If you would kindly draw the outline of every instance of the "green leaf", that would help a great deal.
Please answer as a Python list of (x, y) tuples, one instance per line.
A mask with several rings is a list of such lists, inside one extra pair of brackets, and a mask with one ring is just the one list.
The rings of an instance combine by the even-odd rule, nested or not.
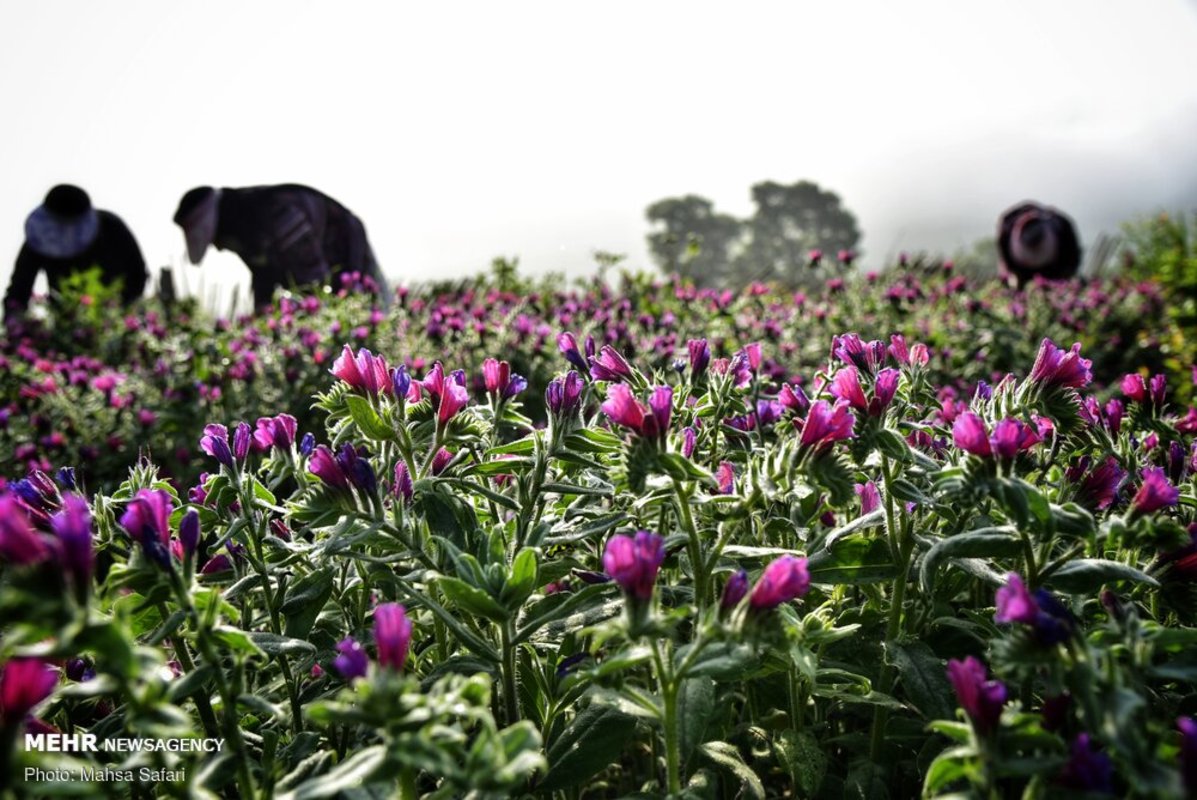
[[(528, 609), (513, 641), (514, 644), (519, 644), (533, 636), (542, 628), (549, 624), (564, 621), (563, 627), (581, 628), (615, 615), (622, 609), (622, 600), (614, 600), (605, 605), (599, 603), (601, 597), (609, 592), (611, 588), (609, 584), (587, 585), (572, 593), (551, 595), (536, 603)], [(599, 609), (598, 613), (589, 613), (595, 610), (585, 606), (595, 606)]]
[(1107, 583), (1126, 581), (1145, 583), (1152, 586), (1159, 586), (1158, 581), (1138, 569), (1116, 561), (1100, 559), (1078, 559), (1067, 563), (1054, 572), (1045, 582), (1048, 586), (1070, 594), (1093, 594)]
[(384, 745), (375, 745), (359, 751), (325, 774), (304, 782), (293, 792), (280, 795), (278, 800), (314, 800), (333, 797), (340, 793), (359, 789), (365, 785), (373, 775), (381, 770), (386, 761), (386, 750)]
[(524, 547), (517, 555), (512, 564), (510, 575), (503, 588), (500, 599), (505, 606), (510, 609), (517, 609), (530, 596), (537, 586), (538, 570), (538, 561), (536, 549)]
[(217, 626), (213, 631), (214, 637), (232, 652), (253, 656), (264, 655), (263, 651), (256, 645), (251, 635), (244, 631), (230, 626)]
[(738, 749), (733, 745), (724, 741), (715, 741), (705, 743), (699, 746), (698, 752), (718, 767), (729, 773), (740, 782), (743, 796), (762, 799), (766, 797), (764, 787), (759, 777), (743, 760)]
[(354, 423), (367, 438), (379, 441), (391, 441), (396, 439), (396, 434), (392, 427), (385, 422), (373, 408), (368, 399), (360, 395), (352, 394), (347, 394), (344, 399)]
[(288, 638), (306, 639), (310, 633), (318, 616), (325, 606), (333, 592), (334, 570), (332, 566), (324, 566), (306, 574), (288, 587), (285, 599), (279, 610), (286, 618), (284, 633)]
[(979, 558), (1008, 557), (1017, 555), (1021, 552), (1022, 544), (1016, 533), (1009, 527), (990, 527), (957, 534), (940, 540), (924, 555), (921, 566), (920, 579), (924, 592), (930, 594), (933, 590), (936, 570), (942, 561), (952, 558)]
[(888, 662), (897, 668), (906, 697), (924, 717), (931, 720), (949, 718), (954, 714), (954, 707), (950, 701), (951, 688), (946, 677), (944, 664), (925, 642), (917, 641), (889, 642), (885, 648)]
[(510, 615), (508, 611), (486, 592), (459, 579), (449, 576), (442, 576), (437, 579), (437, 583), (448, 599), (454, 603), (461, 610), (500, 623), (504, 622)]
[(677, 695), (677, 722), (679, 731), (681, 763), (685, 766), (697, 745), (705, 739), (716, 709), (715, 681), (708, 677), (690, 677), (682, 682)]
[(808, 569), (813, 583), (858, 585), (892, 580), (897, 572), (887, 542), (878, 538), (851, 537), (840, 540), (830, 547), (814, 553), (808, 560)]
[(291, 638), (269, 632), (250, 632), (248, 635), (252, 642), (263, 652), (270, 656), (285, 655), (313, 655), (316, 651), (315, 646), (306, 640)]
[(959, 781), (971, 781), (978, 773), (975, 751), (970, 747), (952, 747), (937, 756), (928, 769), (924, 780), (923, 797), (931, 797), (937, 795)]
[(636, 719), (611, 706), (592, 703), (582, 710), (547, 748), (546, 754), (550, 769), (538, 786), (539, 792), (550, 793), (582, 785), (611, 764), (617, 762), (624, 748), (635, 740), (629, 734), (636, 726)]
[(815, 796), (826, 774), (828, 759), (815, 737), (810, 731), (783, 730), (773, 744), (779, 759), (787, 768), (800, 796), (807, 797)]

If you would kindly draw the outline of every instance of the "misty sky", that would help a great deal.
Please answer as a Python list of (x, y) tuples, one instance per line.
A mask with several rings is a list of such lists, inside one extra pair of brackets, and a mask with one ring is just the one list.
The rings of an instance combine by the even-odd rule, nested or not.
[[(900, 250), (953, 249), (991, 232), (998, 211), (1029, 196), (1073, 213), (1086, 240), (1136, 213), (1197, 207), (1197, 5), (1190, 0), (1066, 1), (699, 3), (466, 3), (438, 4), (278, 2), (75, 2), (2, 4), (0, 11), (0, 282), (6, 285), (28, 214), (54, 182), (76, 182), (131, 225), (151, 267), (183, 263), (183, 237), (170, 220), (180, 195), (191, 186), (304, 182), (335, 196), (363, 218), (384, 271), (415, 280), (474, 273), (497, 255), (518, 255), (530, 270), (586, 271), (594, 248), (627, 253), (632, 266), (646, 266), (644, 207), (662, 197), (697, 192), (733, 214), (750, 213), (749, 186), (756, 181), (811, 179), (840, 193), (865, 230), (865, 265), (876, 266)], [(211, 253), (189, 282), (244, 280), (247, 273), (235, 256)]]

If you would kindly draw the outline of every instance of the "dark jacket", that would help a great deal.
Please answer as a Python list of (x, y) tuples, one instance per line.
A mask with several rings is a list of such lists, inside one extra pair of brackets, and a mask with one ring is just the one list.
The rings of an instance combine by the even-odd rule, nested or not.
[(4, 301), (5, 317), (14, 312), (22, 312), (27, 309), (38, 272), (45, 270), (51, 290), (58, 289), (62, 281), (72, 275), (98, 265), (102, 269), (102, 280), (110, 284), (118, 280), (123, 281), (122, 298), (128, 304), (142, 296), (147, 279), (146, 264), (138, 245), (130, 230), (119, 217), (108, 211), (98, 210), (99, 230), (96, 239), (89, 248), (78, 256), (62, 259), (46, 257), (36, 252), (27, 244), (23, 245), (18, 255)]
[(220, 195), (219, 216), (214, 242), (216, 247), (236, 252), (252, 272), (252, 287), (256, 306), (268, 305), (276, 288), (328, 282), (339, 272), (358, 271), (374, 280), (385, 294), (386, 287), (360, 220), (340, 203), (312, 188), (294, 184), (235, 189), (223, 188)]

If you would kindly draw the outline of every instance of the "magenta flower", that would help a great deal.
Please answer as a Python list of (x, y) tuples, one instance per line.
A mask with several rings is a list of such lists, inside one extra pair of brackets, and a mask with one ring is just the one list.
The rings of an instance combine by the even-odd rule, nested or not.
[(668, 386), (658, 386), (653, 388), (649, 398), (649, 407), (651, 411), (651, 417), (646, 417), (642, 433), (648, 438), (655, 438), (663, 436), (667, 433), (670, 424), (672, 409), (673, 389)]
[(604, 570), (632, 598), (642, 601), (651, 599), (656, 577), (665, 555), (663, 537), (647, 531), (638, 531), (634, 538), (626, 535), (615, 535), (608, 540), (603, 557)]
[(1142, 470), (1142, 484), (1131, 502), (1132, 510), (1135, 514), (1142, 515), (1149, 514), (1164, 508), (1175, 506), (1179, 499), (1179, 490), (1169, 482), (1162, 468), (1152, 467)]
[(264, 451), (274, 448), (285, 451), (289, 449), (295, 441), (297, 422), (293, 416), (284, 413), (274, 417), (263, 417), (258, 419), (253, 435), (255, 443), (260, 451)]
[(469, 393), (465, 386), (464, 374), (457, 370), (449, 376), (445, 377), (441, 363), (437, 361), (421, 384), (430, 394), (433, 406), (437, 411), (438, 423), (443, 426), (469, 403)]
[(320, 445), (315, 448), (309, 462), (309, 468), (310, 472), (320, 478), (323, 483), (334, 489), (348, 489), (350, 484), (349, 478), (345, 473), (331, 449), (324, 445)]
[(1037, 430), (1019, 420), (1011, 418), (1007, 418), (998, 422), (990, 439), (990, 444), (996, 457), (1003, 460), (1011, 460), (1019, 453), (1040, 442), (1041, 438)]
[(5, 562), (19, 566), (41, 563), (51, 556), (50, 544), (32, 528), (28, 516), (22, 503), (11, 495), (2, 495), (0, 499), (0, 556)]
[(857, 484), (854, 488), (861, 501), (861, 516), (869, 514), (880, 508), (881, 500), (879, 491), (876, 485), (873, 481), (869, 481), (863, 484)]
[(454, 457), (453, 453), (447, 449), (442, 447), (438, 451), (433, 458), (430, 467), (430, 471), (433, 476), (440, 476), (452, 461)]
[(855, 332), (833, 337), (832, 355), (846, 365), (853, 366), (859, 370), (871, 376), (884, 361), (887, 349), (883, 342), (877, 340), (865, 342)]
[(510, 364), (506, 361), (499, 361), (493, 358), (486, 358), (483, 363), (482, 371), (487, 392), (494, 394), (498, 393), (506, 387), (510, 377)]
[(341, 355), (336, 359), (330, 372), (352, 388), (376, 396), (381, 392), (386, 394), (392, 390), (392, 384), (386, 362), (381, 356), (374, 356), (369, 349), (363, 348), (355, 355), (349, 345), (344, 345)]
[(726, 495), (732, 494), (735, 490), (735, 473), (733, 465), (730, 462), (722, 461), (716, 471), (715, 476), (718, 486), (718, 493)]
[(1034, 598), (1023, 582), (1020, 576), (1015, 573), (1008, 573), (1006, 585), (998, 589), (996, 595), (996, 608), (995, 621), (999, 623), (1009, 623), (1016, 622), (1030, 625), (1034, 623), (1039, 612), (1039, 608)]
[(685, 427), (682, 432), (682, 443), (681, 452), (687, 459), (692, 457), (696, 446), (697, 440), (696, 431), (691, 427)]
[(858, 372), (855, 367), (849, 366), (838, 370), (828, 388), (831, 394), (837, 399), (845, 402), (854, 409), (867, 413), (869, 404), (860, 385)]
[(381, 667), (399, 672), (403, 669), (408, 653), (413, 627), (411, 620), (407, 616), (404, 606), (396, 603), (385, 603), (376, 608), (374, 614), (374, 637), (378, 652), (378, 662)]
[(199, 442), (201, 450), (208, 455), (214, 458), (222, 465), (231, 467), (235, 464), (232, 450), (229, 445), (227, 428), (223, 425), (217, 424), (209, 424), (204, 427), (204, 432)]
[(609, 345), (604, 345), (600, 350), (597, 357), (591, 357), (589, 366), (591, 377), (596, 380), (612, 382), (622, 381), (631, 378), (633, 374), (630, 365), (616, 350)]
[(856, 420), (845, 401), (839, 399), (834, 406), (823, 399), (812, 405), (806, 419), (801, 426), (800, 442), (802, 446), (823, 450), (838, 441), (855, 437), (853, 429)]
[(1191, 796), (1197, 796), (1197, 720), (1191, 717), (1182, 717), (1177, 720), (1177, 726), (1181, 735), (1180, 748), (1180, 763), (1183, 783), (1187, 793)]
[(170, 537), (169, 518), (173, 510), (173, 500), (170, 494), (163, 490), (142, 489), (128, 504), (120, 522), (133, 539), (141, 545), (146, 556), (154, 563), (163, 568), (170, 568)]
[(711, 355), (709, 344), (706, 339), (690, 339), (687, 344), (689, 355), (689, 361), (692, 377), (698, 378), (704, 375), (710, 363)]
[(971, 454), (983, 457), (991, 456), (992, 452), (986, 427), (980, 417), (971, 412), (965, 412), (956, 417), (953, 427), (953, 441), (957, 447)]
[(808, 412), (811, 404), (809, 399), (801, 387), (796, 385), (785, 384), (779, 393), (778, 400), (782, 406), (799, 414), (804, 414)]
[(978, 735), (987, 736), (995, 730), (1000, 720), (1001, 713), (1007, 697), (1007, 688), (1000, 681), (988, 679), (986, 667), (974, 657), (969, 656), (962, 660), (949, 660), (947, 667), (947, 674), (954, 688), (959, 703), (966, 713)]
[(92, 520), (87, 502), (81, 497), (72, 494), (66, 496), (63, 501), (63, 510), (51, 517), (51, 527), (60, 544), (63, 570), (75, 581), (75, 585), (82, 587), (89, 585), (94, 571), (94, 555), (92, 533)]
[(639, 434), (643, 430), (645, 418), (650, 415), (650, 410), (643, 404), (636, 399), (629, 387), (621, 383), (615, 383), (608, 388), (607, 398), (600, 408), (612, 421)]
[(766, 611), (802, 596), (808, 591), (811, 582), (806, 559), (790, 555), (783, 555), (767, 565), (752, 591), (749, 602), (751, 609), (758, 611)]
[(368, 670), (369, 660), (368, 655), (360, 643), (351, 637), (347, 637), (335, 646), (338, 654), (334, 660), (333, 666), (345, 681), (351, 683), (356, 679), (364, 677)]
[(1117, 500), (1119, 490), (1128, 475), (1119, 465), (1116, 459), (1111, 456), (1079, 480), (1076, 497), (1078, 503), (1093, 510), (1105, 510)]
[(58, 672), (48, 663), (38, 658), (14, 657), (0, 668), (0, 728), (11, 728), (23, 722), (30, 712), (53, 692), (58, 682)]
[(737, 605), (747, 593), (749, 585), (748, 576), (746, 570), (740, 569), (730, 577), (724, 587), (720, 603), (721, 608), (728, 609)]
[(1046, 337), (1042, 342), (1030, 375), (1030, 381), (1046, 387), (1082, 388), (1092, 380), (1091, 361), (1080, 357), (1080, 343), (1075, 343), (1069, 351), (1062, 350)]
[(1147, 400), (1148, 392), (1145, 380), (1140, 374), (1127, 374), (1122, 378), (1120, 386), (1122, 393), (1129, 399), (1134, 402), (1143, 403)]

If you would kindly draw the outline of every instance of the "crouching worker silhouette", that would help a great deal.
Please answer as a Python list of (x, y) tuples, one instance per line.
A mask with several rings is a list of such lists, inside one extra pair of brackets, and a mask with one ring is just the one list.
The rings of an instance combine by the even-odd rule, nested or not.
[(1079, 267), (1081, 252), (1072, 220), (1056, 209), (1028, 201), (1011, 208), (1000, 217), (998, 225), (998, 247), (1002, 273), (1016, 280), (1020, 289), (1037, 276), (1050, 280), (1066, 280), (1076, 276)]
[(88, 194), (77, 186), (63, 184), (52, 187), (41, 204), (28, 217), (25, 224), (25, 241), (18, 255), (4, 302), (5, 321), (22, 316), (27, 309), (38, 273), (45, 271), (51, 291), (57, 291), (63, 282), (73, 275), (98, 267), (101, 280), (109, 286), (120, 282), (123, 301), (127, 304), (141, 297), (147, 280), (146, 265), (136, 240), (124, 222), (112, 212), (93, 208)]
[(297, 184), (236, 188), (197, 187), (183, 195), (173, 220), (184, 230), (189, 260), (198, 265), (209, 245), (236, 253), (250, 269), (255, 308), (269, 306), (275, 288), (330, 283), (336, 274), (361, 273), (363, 283), (386, 302), (388, 291), (360, 220), (340, 203), (314, 189)]

